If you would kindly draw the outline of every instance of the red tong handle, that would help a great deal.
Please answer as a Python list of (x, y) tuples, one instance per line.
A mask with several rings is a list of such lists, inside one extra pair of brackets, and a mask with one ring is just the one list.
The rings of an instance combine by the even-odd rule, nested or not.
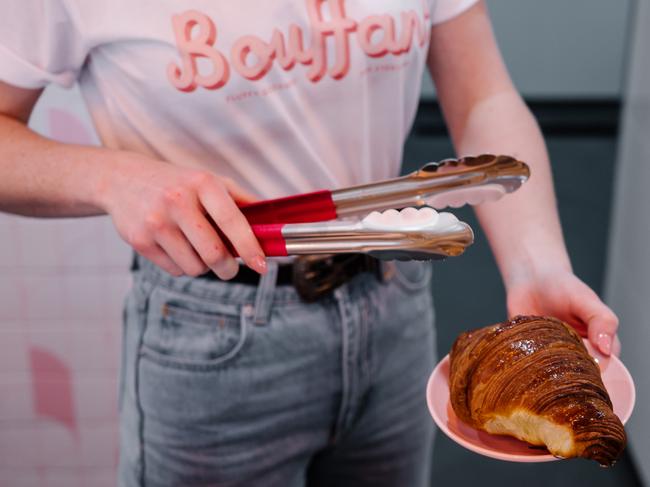
[(282, 229), (285, 224), (258, 224), (251, 227), (266, 256), (287, 256), (286, 242), (282, 234)]
[(241, 210), (251, 225), (264, 224), (305, 223), (331, 220), (337, 217), (336, 208), (332, 199), (332, 193), (328, 189), (315, 192), (302, 194), (275, 199), (261, 201), (241, 206)]
[[(252, 229), (266, 256), (287, 256), (286, 242), (282, 234), (282, 229), (286, 223), (300, 223), (324, 221), (336, 219), (337, 215), (331, 192), (327, 189), (315, 192), (302, 194), (275, 199), (261, 201), (241, 206), (240, 209), (251, 225)], [(238, 255), (232, 245), (219, 230), (222, 239), (233, 256)]]
[[(265, 255), (269, 257), (287, 256), (286, 242), (282, 234), (282, 229), (285, 224), (253, 224), (251, 227)], [(234, 257), (238, 257), (238, 254), (234, 247), (221, 230), (217, 228), (218, 233), (228, 250)]]

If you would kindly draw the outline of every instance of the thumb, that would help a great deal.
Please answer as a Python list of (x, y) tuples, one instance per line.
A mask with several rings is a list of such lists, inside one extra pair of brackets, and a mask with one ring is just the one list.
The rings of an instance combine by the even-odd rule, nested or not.
[(614, 351), (616, 334), (618, 326), (618, 319), (611, 309), (604, 304), (594, 292), (588, 289), (589, 292), (585, 292), (574, 301), (574, 313), (582, 322), (587, 324), (587, 330), (589, 341), (603, 353), (608, 356)]
[(606, 355), (610, 355), (614, 349), (614, 341), (616, 337), (616, 330), (618, 326), (618, 320), (614, 314), (609, 309), (605, 307), (607, 311), (598, 316), (593, 317), (588, 323), (588, 336), (590, 341), (593, 345), (597, 346), (600, 351)]

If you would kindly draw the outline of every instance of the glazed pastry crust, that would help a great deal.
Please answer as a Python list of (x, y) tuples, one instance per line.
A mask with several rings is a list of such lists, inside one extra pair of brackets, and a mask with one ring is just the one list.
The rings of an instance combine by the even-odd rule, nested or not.
[(581, 457), (597, 460), (601, 465), (612, 465), (625, 447), (626, 437), (622, 423), (612, 410), (612, 404), (601, 378), (598, 366), (588, 353), (579, 335), (568, 325), (552, 317), (518, 316), (512, 320), (461, 334), (454, 343), (450, 356), (450, 396), (453, 409), (460, 419), (475, 428), (494, 433), (511, 435), (533, 444), (546, 446), (552, 454), (562, 458)]

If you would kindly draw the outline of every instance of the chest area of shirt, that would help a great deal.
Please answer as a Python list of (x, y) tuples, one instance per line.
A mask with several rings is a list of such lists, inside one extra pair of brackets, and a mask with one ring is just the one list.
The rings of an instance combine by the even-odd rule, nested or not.
[[(380, 60), (391, 60), (397, 67), (415, 53), (420, 54), (427, 48), (430, 29), (429, 0), (348, 0), (232, 1), (206, 0), (186, 1), (164, 0), (156, 3), (159, 8), (152, 13), (152, 19), (141, 23), (143, 33), (139, 36), (163, 43), (169, 49), (159, 49), (151, 62), (164, 63), (165, 80), (175, 89), (184, 92), (192, 92), (198, 89), (219, 90), (239, 81), (254, 82), (278, 75), (290, 73), (316, 83), (324, 79), (345, 79), (353, 68), (361, 69)], [(123, 32), (126, 39), (135, 38), (131, 32)], [(145, 3), (149, 9), (155, 3), (151, 0)], [(139, 15), (145, 14), (140, 4)], [(132, 44), (127, 50), (136, 48)]]

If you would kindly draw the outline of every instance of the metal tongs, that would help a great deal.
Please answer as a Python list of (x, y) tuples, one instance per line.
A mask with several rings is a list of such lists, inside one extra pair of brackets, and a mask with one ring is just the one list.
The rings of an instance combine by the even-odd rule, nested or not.
[[(327, 190), (259, 202), (241, 207), (267, 256), (349, 253), (366, 253), (382, 259), (418, 260), (439, 259), (462, 254), (473, 241), (472, 228), (449, 213), (437, 213), (432, 209), (425, 215), (412, 208), (397, 212), (396, 208), (429, 206), (438, 209), (493, 201), (519, 188), (530, 177), (527, 164), (508, 156), (481, 155), (426, 164), (419, 170), (405, 176), (379, 182), (331, 191)], [(368, 213), (389, 210), (382, 215)]]

